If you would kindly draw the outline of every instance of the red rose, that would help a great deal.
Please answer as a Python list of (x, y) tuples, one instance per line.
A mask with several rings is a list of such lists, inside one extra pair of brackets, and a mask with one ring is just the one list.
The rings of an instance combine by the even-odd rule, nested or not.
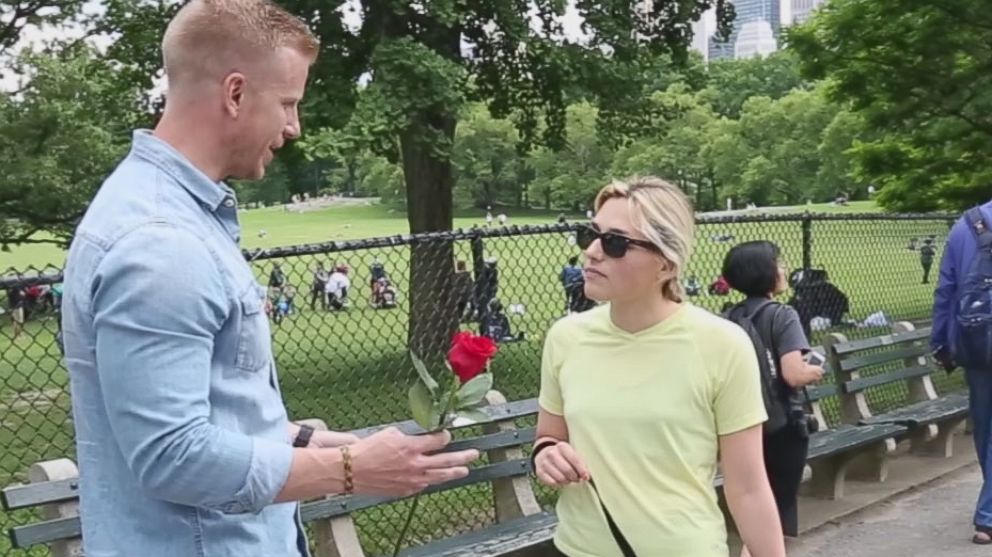
[(483, 336), (478, 336), (468, 332), (459, 332), (452, 338), (452, 346), (448, 354), (448, 361), (453, 371), (459, 378), (462, 384), (466, 383), (484, 371), (487, 363), (497, 351), (497, 346), (490, 338)]

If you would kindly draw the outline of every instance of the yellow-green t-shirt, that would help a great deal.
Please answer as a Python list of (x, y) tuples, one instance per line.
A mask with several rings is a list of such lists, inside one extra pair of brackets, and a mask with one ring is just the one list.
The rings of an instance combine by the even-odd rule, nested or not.
[[(718, 459), (718, 437), (762, 424), (766, 418), (755, 351), (747, 334), (733, 323), (690, 304), (683, 304), (673, 315), (651, 328), (632, 334), (619, 329), (611, 321), (608, 304), (560, 320), (548, 332), (543, 353), (540, 407), (566, 419), (571, 444), (584, 460), (608, 510), (637, 554), (652, 557), (727, 557), (726, 528), (713, 485)], [(622, 557), (591, 487), (583, 482), (562, 489), (557, 507), (559, 524), (555, 544), (571, 557)]]

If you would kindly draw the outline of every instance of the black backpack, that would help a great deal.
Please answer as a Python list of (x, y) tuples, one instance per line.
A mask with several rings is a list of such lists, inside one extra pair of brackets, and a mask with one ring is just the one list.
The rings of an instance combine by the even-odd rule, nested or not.
[[(779, 356), (773, 333), (773, 327), (782, 305), (769, 299), (749, 311), (745, 303), (740, 303), (732, 307), (726, 312), (725, 317), (739, 326), (748, 334), (755, 349), (759, 365), (761, 380), (762, 395), (768, 419), (763, 425), (764, 433), (769, 434), (779, 431), (789, 423), (789, 414), (788, 407), (782, 394), (783, 390), (780, 385), (782, 381), (779, 366)], [(763, 331), (759, 333), (757, 317), (771, 306), (775, 306), (772, 315)]]
[(966, 224), (975, 235), (978, 248), (976, 257), (972, 260), (971, 265), (960, 289), (961, 294), (957, 301), (957, 321), (958, 329), (953, 354), (956, 363), (967, 369), (992, 369), (992, 233), (985, 224), (980, 208), (976, 207), (969, 210), (965, 215)]

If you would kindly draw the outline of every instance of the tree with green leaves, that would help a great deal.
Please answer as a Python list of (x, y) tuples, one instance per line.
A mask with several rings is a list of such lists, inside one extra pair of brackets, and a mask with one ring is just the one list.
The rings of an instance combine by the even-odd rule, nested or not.
[(696, 210), (712, 210), (718, 207), (716, 182), (711, 158), (705, 155), (713, 140), (718, 120), (705, 95), (697, 91), (693, 91), (685, 84), (680, 83), (652, 95), (651, 99), (666, 116), (654, 126), (654, 131), (635, 141), (631, 142), (618, 151), (613, 161), (612, 174), (618, 176), (638, 174), (663, 176), (676, 183), (688, 195), (695, 198)]
[(715, 60), (707, 68), (707, 87), (713, 107), (717, 114), (730, 118), (737, 119), (745, 102), (751, 97), (762, 96), (775, 100), (784, 96), (794, 89), (806, 85), (800, 75), (798, 61), (794, 53), (788, 50), (781, 50), (765, 57), (761, 56), (741, 59)]
[(852, 150), (859, 181), (880, 186), (879, 202), (890, 209), (904, 211), (957, 209), (988, 200), (992, 173), (992, 13), (985, 0), (940, 0), (932, 3), (915, 0), (831, 0), (807, 23), (788, 32), (789, 47), (799, 54), (803, 75), (810, 79), (828, 79), (830, 98), (850, 105), (874, 135)]
[(23, 79), (23, 85), (15, 94), (0, 96), (0, 247), (29, 243), (66, 243), (96, 188), (126, 151), (132, 130), (141, 117), (138, 91), (122, 80), (116, 68), (83, 42), (54, 44), (39, 52), (25, 51), (17, 57), (13, 68)]
[(0, 58), (6, 58), (13, 54), (13, 50), (21, 39), (26, 28), (32, 27), (39, 28), (53, 26), (57, 27), (78, 17), (86, 0), (0, 0)]
[(567, 141), (563, 147), (557, 150), (546, 147), (536, 150), (531, 156), (529, 162), (535, 175), (530, 188), (531, 199), (542, 203), (545, 209), (568, 207), (572, 210), (581, 211), (588, 209), (596, 193), (607, 181), (614, 151), (603, 139), (597, 127), (598, 111), (593, 105), (583, 102), (569, 106), (566, 110)]
[(840, 106), (828, 101), (820, 89), (806, 90), (796, 89), (776, 101), (764, 96), (751, 97), (744, 103), (739, 120), (730, 120), (722, 131), (730, 134), (717, 140), (718, 148), (709, 151), (719, 181), (726, 186), (726, 193), (737, 200), (738, 204), (751, 202), (760, 206), (775, 205), (793, 205), (811, 201), (825, 201), (833, 198), (839, 193), (851, 193), (851, 168), (846, 156), (860, 135), (856, 120), (838, 116), (844, 112)]
[(492, 118), (485, 106), (474, 103), (467, 108), (456, 132), (453, 157), (456, 170), (455, 175), (454, 202), (477, 207), (486, 207), (498, 204), (523, 207), (528, 177), (525, 158), (519, 152), (517, 131), (509, 120)]

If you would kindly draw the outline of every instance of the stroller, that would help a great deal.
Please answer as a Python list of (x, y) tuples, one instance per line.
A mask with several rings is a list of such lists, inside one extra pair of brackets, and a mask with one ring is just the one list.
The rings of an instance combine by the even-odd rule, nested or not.
[(789, 283), (794, 293), (787, 304), (794, 308), (798, 314), (806, 335), (810, 335), (812, 327), (811, 322), (818, 317), (829, 320), (830, 324), (835, 326), (842, 323), (845, 315), (850, 311), (849, 297), (836, 286), (829, 282), (827, 270), (809, 268), (794, 270), (789, 277)]
[(392, 309), (397, 306), (395, 289), (388, 278), (383, 276), (377, 279), (373, 284), (373, 288), (371, 306), (376, 309)]
[(502, 303), (497, 299), (493, 299), (489, 304), (487, 313), (483, 318), (480, 325), (480, 333), (484, 336), (488, 337), (497, 343), (525, 341), (525, 334), (522, 332), (514, 335), (508, 318), (505, 312)]

